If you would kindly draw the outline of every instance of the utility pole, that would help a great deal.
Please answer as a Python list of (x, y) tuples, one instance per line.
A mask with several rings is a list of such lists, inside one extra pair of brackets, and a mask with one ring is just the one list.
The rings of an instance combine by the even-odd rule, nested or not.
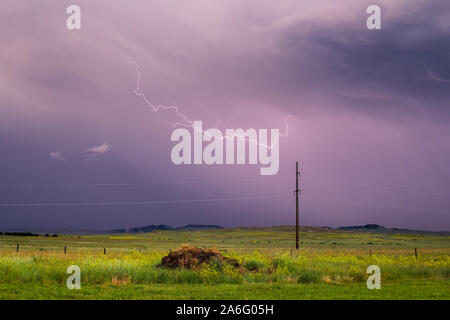
[(299, 193), (300, 191), (299, 186), (299, 182), (298, 182), (300, 174), (298, 167), (298, 162), (296, 162), (296, 188), (294, 192), (296, 197), (296, 249), (299, 249)]

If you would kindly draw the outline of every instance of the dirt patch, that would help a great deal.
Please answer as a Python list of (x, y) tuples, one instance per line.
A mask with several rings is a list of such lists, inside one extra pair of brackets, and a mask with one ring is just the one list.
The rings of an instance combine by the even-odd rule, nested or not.
[(211, 263), (212, 262), (224, 263), (229, 264), (236, 268), (240, 267), (236, 260), (225, 257), (218, 251), (214, 249), (203, 249), (196, 247), (185, 245), (181, 249), (171, 252), (166, 256), (162, 258), (161, 263), (161, 267), (172, 268), (197, 269), (201, 267), (202, 265)]

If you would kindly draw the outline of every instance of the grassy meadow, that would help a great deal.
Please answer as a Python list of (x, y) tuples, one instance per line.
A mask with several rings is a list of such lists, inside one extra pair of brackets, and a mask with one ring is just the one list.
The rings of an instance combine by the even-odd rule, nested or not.
[[(65, 235), (54, 238), (36, 237), (0, 236), (0, 299), (450, 299), (450, 236), (446, 234), (427, 235), (421, 234), (389, 234), (363, 233), (312, 228), (302, 228), (300, 233), (301, 247), (299, 251), (293, 249), (294, 231), (293, 227), (274, 227), (270, 228), (240, 228), (194, 231), (156, 231), (151, 233), (131, 235), (127, 234), (85, 236)], [(230, 265), (216, 262), (195, 270), (177, 270), (165, 269), (158, 266), (162, 258), (172, 250), (179, 248), (183, 243), (203, 248), (216, 248), (226, 257), (236, 259), (243, 268), (234, 268)], [(381, 269), (381, 290), (369, 290), (366, 286), (367, 277), (366, 270), (369, 265), (378, 265)], [(71, 265), (78, 265), (81, 270), (81, 290), (70, 290), (66, 288), (67, 268)], [(415, 247), (418, 253), (417, 260), (414, 251)], [(19, 252), (15, 251), (19, 243)]]

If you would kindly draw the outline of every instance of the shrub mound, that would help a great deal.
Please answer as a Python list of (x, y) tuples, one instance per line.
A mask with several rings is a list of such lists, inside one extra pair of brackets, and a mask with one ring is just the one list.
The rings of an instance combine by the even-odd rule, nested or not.
[(162, 258), (161, 263), (161, 267), (172, 268), (197, 269), (204, 264), (208, 264), (212, 262), (221, 263), (226, 263), (231, 265), (234, 267), (240, 267), (236, 260), (225, 257), (218, 251), (214, 249), (203, 249), (196, 247), (185, 245), (181, 249), (171, 252), (166, 256)]

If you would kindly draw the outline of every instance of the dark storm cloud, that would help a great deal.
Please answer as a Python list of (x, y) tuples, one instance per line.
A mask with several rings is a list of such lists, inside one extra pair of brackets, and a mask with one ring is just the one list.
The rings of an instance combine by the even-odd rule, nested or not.
[(292, 88), (297, 88), (299, 93), (315, 92), (317, 97), (323, 96), (346, 107), (370, 114), (406, 114), (425, 109), (430, 116), (450, 118), (450, 2), (443, 0), (427, 2), (403, 8), (395, 17), (390, 18), (389, 10), (382, 11), (382, 30), (367, 30), (363, 18), (331, 24), (315, 22), (313, 18), (302, 19), (288, 27), (275, 30), (275, 42), (286, 57), (280, 56), (278, 62), (284, 65), (280, 70), (285, 82), (291, 82)]

